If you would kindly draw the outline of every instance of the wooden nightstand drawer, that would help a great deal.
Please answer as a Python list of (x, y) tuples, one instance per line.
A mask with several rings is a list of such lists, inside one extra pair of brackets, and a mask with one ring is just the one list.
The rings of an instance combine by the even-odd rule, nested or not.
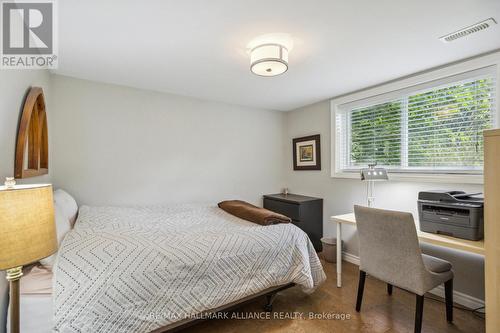
[(300, 218), (300, 205), (296, 204), (273, 200), (271, 199), (265, 198), (264, 201), (264, 208), (268, 209), (275, 212), (282, 214), (292, 219), (293, 220), (297, 220), (297, 222)]

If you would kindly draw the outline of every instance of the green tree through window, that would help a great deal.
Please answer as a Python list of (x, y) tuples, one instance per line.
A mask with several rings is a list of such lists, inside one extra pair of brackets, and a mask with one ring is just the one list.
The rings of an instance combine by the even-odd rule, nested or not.
[(483, 160), (483, 130), (491, 128), (493, 121), (492, 112), (494, 108), (495, 80), (491, 77), (484, 77), (459, 82), (403, 96), (395, 100), (366, 107), (352, 109), (348, 117), (349, 132), (348, 149), (348, 167), (357, 167), (376, 162), (380, 165), (395, 169), (424, 170), (482, 170)]
[(421, 167), (448, 168), (453, 167), (461, 169), (474, 168), (481, 168), (483, 164), (483, 130), (490, 128), (492, 123), (491, 112), (491, 79), (482, 79), (410, 96), (408, 100), (408, 161), (409, 167)]
[(394, 101), (389, 103), (379, 104), (374, 106), (353, 110), (351, 114), (351, 164), (360, 166), (375, 162), (384, 165), (400, 165), (401, 159), (401, 115), (402, 101)]

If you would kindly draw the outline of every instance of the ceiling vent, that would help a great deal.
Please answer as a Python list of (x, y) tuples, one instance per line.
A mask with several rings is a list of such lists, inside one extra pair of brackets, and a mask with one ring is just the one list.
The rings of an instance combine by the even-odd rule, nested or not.
[(483, 21), (462, 29), (447, 35), (440, 37), (439, 39), (444, 42), (451, 42), (460, 38), (465, 37), (469, 35), (486, 29), (492, 26), (493, 25), (497, 24), (495, 20), (493, 18), (489, 18), (489, 19)]

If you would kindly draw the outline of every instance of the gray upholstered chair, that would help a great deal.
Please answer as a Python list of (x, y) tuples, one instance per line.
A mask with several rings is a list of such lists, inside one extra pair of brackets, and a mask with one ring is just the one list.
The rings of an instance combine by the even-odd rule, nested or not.
[(412, 215), (408, 213), (377, 209), (359, 206), (354, 207), (359, 239), (360, 271), (356, 311), (360, 312), (366, 274), (370, 275), (387, 283), (388, 293), (392, 295), (392, 285), (416, 294), (415, 332), (421, 332), (424, 294), (442, 283), (445, 285), (446, 310), (446, 318), (448, 322), (452, 322), (453, 312), (453, 274), (451, 263), (437, 258), (422, 254), (419, 245), (416, 229)]

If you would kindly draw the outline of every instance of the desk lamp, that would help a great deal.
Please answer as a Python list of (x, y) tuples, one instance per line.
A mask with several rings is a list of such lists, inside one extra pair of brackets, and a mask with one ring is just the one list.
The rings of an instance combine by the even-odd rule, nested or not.
[(368, 164), (368, 168), (361, 169), (361, 180), (367, 182), (367, 201), (368, 207), (372, 207), (375, 199), (374, 194), (374, 185), (375, 181), (383, 181), (388, 180), (387, 170), (383, 168), (376, 168), (377, 163), (372, 164)]

